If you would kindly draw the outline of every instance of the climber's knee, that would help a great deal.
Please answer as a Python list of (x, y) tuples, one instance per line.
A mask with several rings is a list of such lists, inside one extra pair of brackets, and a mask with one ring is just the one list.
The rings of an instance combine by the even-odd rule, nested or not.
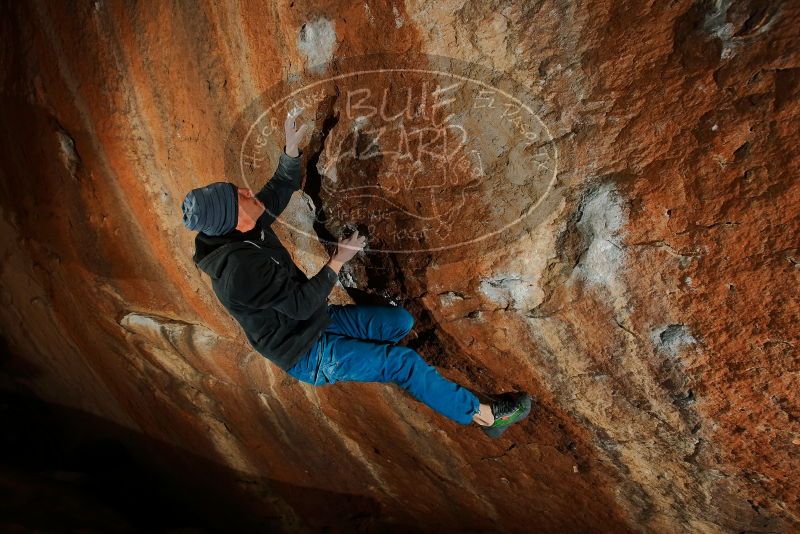
[(414, 319), (413, 315), (404, 308), (400, 307), (397, 307), (397, 316), (396, 323), (399, 331), (402, 332), (398, 339), (401, 339), (410, 332), (413, 327), (414, 323)]
[(402, 346), (392, 346), (389, 349), (384, 372), (385, 380), (396, 383), (402, 386), (408, 383), (416, 370), (423, 366), (427, 365), (420, 355), (412, 349)]

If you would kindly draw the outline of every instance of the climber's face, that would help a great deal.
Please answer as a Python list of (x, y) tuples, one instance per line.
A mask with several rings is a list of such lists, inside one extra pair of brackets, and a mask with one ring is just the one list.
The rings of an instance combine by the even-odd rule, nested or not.
[(248, 188), (238, 188), (238, 223), (236, 229), (243, 232), (251, 230), (255, 226), (257, 219), (264, 213), (265, 208), (262, 202), (256, 198), (252, 190)]

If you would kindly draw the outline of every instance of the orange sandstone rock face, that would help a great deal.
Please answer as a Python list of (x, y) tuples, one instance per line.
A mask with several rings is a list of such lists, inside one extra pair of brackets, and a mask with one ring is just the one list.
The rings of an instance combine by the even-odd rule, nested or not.
[[(0, 321), (7, 343), (23, 363), (14, 377), (50, 401), (81, 409), (229, 468), (234, 475), (231, 490), (248, 497), (292, 529), (342, 522), (357, 498), (372, 520), (435, 529), (694, 532), (791, 531), (800, 527), (800, 399), (798, 395), (800, 188), (799, 180), (800, 6), (793, 2), (643, 3), (469, 2), (218, 4), (24, 4), (3, 7), (2, 58), (2, 266)], [(187, 190), (220, 179), (260, 188), (281, 149), (280, 138), (265, 135), (256, 161), (236, 172), (248, 126), (258, 123), (271, 87), (297, 88), (359, 66), (366, 71), (373, 53), (390, 54), (406, 70), (426, 71), (452, 57), (451, 71), (527, 97), (535, 130), (515, 130), (508, 113), (475, 112), (482, 95), (464, 90), (447, 106), (472, 141), (460, 144), (456, 127), (411, 137), (409, 153), (455, 146), (450, 159), (423, 154), (424, 172), (417, 173), (394, 147), (419, 122), (387, 123), (381, 138), (365, 105), (348, 116), (347, 97), (360, 89), (394, 88), (388, 102), (402, 108), (401, 80), (334, 81), (304, 102), (315, 132), (304, 152), (305, 191), (296, 193), (276, 230), (300, 266), (311, 275), (327, 260), (323, 241), (349, 223), (367, 226), (373, 248), (349, 263), (331, 300), (348, 303), (355, 288), (399, 302), (415, 314), (416, 326), (407, 342), (450, 378), (480, 393), (527, 390), (540, 401), (529, 420), (491, 442), (478, 429), (448, 422), (391, 385), (341, 383), (317, 389), (295, 381), (252, 351), (236, 324), (214, 298), (208, 279), (192, 264), (193, 235), (180, 224), (180, 203)], [(461, 242), (518, 219), (504, 234), (454, 250), (424, 245)], [(418, 89), (424, 80), (408, 74), (405, 83)], [(368, 186), (384, 195), (354, 197)]]

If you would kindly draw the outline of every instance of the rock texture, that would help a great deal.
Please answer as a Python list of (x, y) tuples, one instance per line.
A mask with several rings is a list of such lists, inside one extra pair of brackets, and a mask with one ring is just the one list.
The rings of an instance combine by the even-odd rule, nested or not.
[[(800, 308), (796, 294), (800, 272), (800, 148), (800, 4), (793, 1), (563, 2), (372, 0), (365, 2), (190, 3), (22, 2), (2, 6), (0, 189), (0, 326), (19, 364), (6, 369), (45, 400), (85, 411), (232, 470), (232, 489), (264, 503), (288, 530), (310, 528), (348, 515), (349, 496), (379, 503), (360, 512), (366, 518), (431, 530), (715, 532), (790, 532), (800, 524), (800, 357)], [(275, 83), (325, 71), (326, 61), (378, 52), (447, 56), (503, 72), (535, 95), (560, 158), (552, 205), (542, 220), (488, 251), (454, 259), (435, 252), (359, 254), (341, 278), (345, 285), (399, 302), (413, 313), (417, 323), (407, 342), (449, 377), (479, 392), (530, 390), (540, 402), (530, 419), (497, 441), (443, 419), (390, 385), (344, 383), (316, 389), (297, 382), (251, 351), (239, 328), (216, 301), (207, 278), (192, 264), (193, 236), (180, 224), (180, 202), (187, 190), (225, 177), (227, 136), (250, 103)], [(294, 195), (278, 234), (310, 274), (325, 262), (324, 233), (339, 230), (313, 222), (326, 201), (311, 179), (327, 179), (320, 132), (341, 133), (330, 121), (332, 107), (310, 115), (317, 132), (304, 156), (307, 192)], [(458, 222), (466, 233), (481, 223), (467, 217)], [(337, 287), (333, 301), (349, 301), (344, 287)]]

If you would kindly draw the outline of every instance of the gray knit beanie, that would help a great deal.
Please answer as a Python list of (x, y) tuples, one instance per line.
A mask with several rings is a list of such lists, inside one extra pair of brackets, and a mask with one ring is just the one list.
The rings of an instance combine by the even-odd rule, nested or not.
[(211, 236), (224, 235), (235, 229), (238, 221), (238, 205), (237, 188), (234, 184), (227, 182), (216, 182), (203, 187), (194, 189), (187, 194), (182, 205), (184, 225), (191, 230), (199, 231)]

